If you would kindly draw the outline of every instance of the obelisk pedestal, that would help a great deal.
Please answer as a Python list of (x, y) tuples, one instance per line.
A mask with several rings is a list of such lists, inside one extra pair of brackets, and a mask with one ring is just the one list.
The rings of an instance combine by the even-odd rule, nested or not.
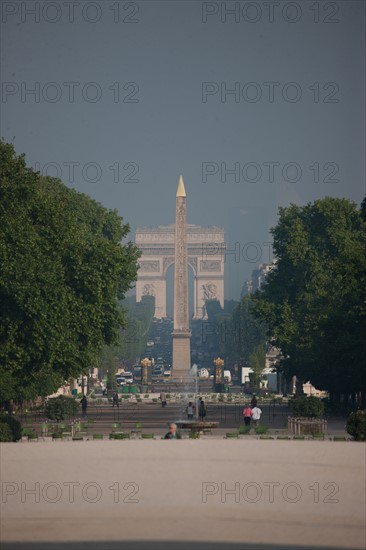
[(186, 222), (186, 194), (182, 176), (180, 176), (176, 197), (175, 245), (174, 300), (174, 327), (172, 337), (173, 344), (172, 365), (172, 379), (177, 382), (184, 382), (188, 379), (191, 366), (190, 361), (190, 341), (191, 333), (189, 329), (188, 281), (188, 264), (187, 245)]

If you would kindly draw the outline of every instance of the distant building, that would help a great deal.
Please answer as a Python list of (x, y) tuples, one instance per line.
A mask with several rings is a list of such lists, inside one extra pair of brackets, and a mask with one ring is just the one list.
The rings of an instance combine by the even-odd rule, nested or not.
[(276, 261), (275, 259), (272, 263), (268, 264), (262, 264), (259, 266), (257, 280), (257, 289), (260, 289), (264, 281), (268, 275), (276, 266)]
[(264, 281), (267, 276), (276, 266), (276, 260), (269, 264), (265, 263), (260, 265), (258, 268), (253, 270), (252, 274), (250, 279), (246, 280), (242, 288), (241, 295), (241, 299), (245, 295), (254, 293), (256, 290), (260, 289)]
[(252, 294), (253, 292), (253, 281), (250, 279), (249, 279), (245, 282), (246, 290), (246, 294)]

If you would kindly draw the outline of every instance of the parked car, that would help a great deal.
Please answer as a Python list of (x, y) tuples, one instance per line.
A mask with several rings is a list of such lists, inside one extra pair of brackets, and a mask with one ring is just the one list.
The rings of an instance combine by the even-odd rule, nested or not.
[(141, 379), (141, 375), (142, 367), (139, 365), (135, 365), (133, 368), (133, 374), (134, 378), (138, 378), (139, 376)]
[(125, 372), (123, 373), (123, 377), (124, 377), (127, 384), (132, 384), (133, 382), (133, 374), (130, 372)]
[(153, 370), (152, 371), (152, 375), (155, 377), (162, 377), (164, 373), (164, 370), (162, 366), (154, 366)]
[(199, 370), (198, 375), (200, 379), (208, 379), (209, 377), (209, 373), (207, 369), (203, 368)]

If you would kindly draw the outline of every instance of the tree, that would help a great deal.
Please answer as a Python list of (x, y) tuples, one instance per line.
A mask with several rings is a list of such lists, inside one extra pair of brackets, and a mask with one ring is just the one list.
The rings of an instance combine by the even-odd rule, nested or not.
[(260, 389), (260, 383), (262, 379), (262, 374), (265, 367), (266, 351), (264, 345), (259, 345), (255, 350), (249, 357), (249, 365), (252, 371), (249, 375), (250, 379), (250, 384), (253, 389), (257, 391)]
[(319, 418), (323, 415), (324, 411), (324, 405), (321, 399), (315, 396), (301, 396), (301, 397), (294, 399), (290, 401), (290, 407), (294, 415), (297, 416), (309, 418)]
[(359, 410), (350, 414), (347, 420), (347, 424), (346, 428), (348, 433), (352, 436), (354, 440), (359, 441), (366, 441), (366, 410)]
[(294, 205), (279, 210), (279, 222), (272, 231), (277, 265), (269, 274), (264, 285), (254, 296), (258, 317), (269, 325), (271, 334), (284, 356), (280, 366), (288, 378), (295, 374), (300, 381), (309, 381), (320, 389), (327, 390), (333, 394), (362, 392), (365, 396), (366, 380), (364, 373), (366, 314), (365, 300), (366, 274), (366, 224), (357, 206), (352, 201), (327, 197), (301, 207)]
[(1, 424), (5, 424), (9, 427), (11, 434), (11, 441), (17, 441), (21, 438), (22, 434), (22, 431), (21, 424), (20, 420), (12, 415), (8, 414), (1, 414), (0, 417), (0, 422)]
[(106, 386), (108, 390), (115, 389), (117, 388), (117, 384), (115, 379), (115, 375), (119, 364), (118, 358), (115, 353), (113, 347), (108, 347), (103, 350), (102, 355), (102, 359), (103, 371), (107, 373)]
[(234, 309), (230, 318), (223, 321), (222, 332), (226, 337), (223, 339), (221, 353), (230, 361), (243, 361), (248, 364), (251, 355), (260, 347), (266, 344), (267, 326), (253, 314), (254, 305), (250, 295), (246, 294), (241, 300)]
[(2, 306), (0, 316), (0, 359), (2, 383), (0, 390), (0, 400), (29, 400), (52, 393), (69, 378), (75, 378), (97, 364), (101, 348), (116, 341), (119, 327), (125, 325), (125, 313), (117, 307), (117, 299), (122, 299), (136, 278), (139, 252), (132, 242), (121, 244), (129, 232), (129, 226), (113, 211), (108, 210), (87, 196), (65, 186), (60, 180), (42, 176), (26, 166), (24, 156), (16, 157), (13, 146), (0, 141), (0, 263), (2, 267), (0, 277), (0, 299)]
[(46, 417), (51, 420), (55, 420), (58, 422), (63, 420), (72, 418), (76, 415), (79, 408), (79, 405), (74, 398), (62, 395), (52, 398), (48, 399), (45, 410)]
[[(155, 310), (155, 298), (152, 296), (143, 296), (140, 302), (136, 302), (135, 296), (131, 296), (123, 300), (120, 305), (125, 314), (126, 320), (125, 327), (120, 329), (117, 344), (113, 346), (106, 347), (102, 352), (101, 357), (102, 363), (109, 372), (115, 371), (118, 367), (118, 363), (126, 363), (130, 368), (139, 359), (145, 350)], [(108, 367), (110, 363), (111, 369)]]

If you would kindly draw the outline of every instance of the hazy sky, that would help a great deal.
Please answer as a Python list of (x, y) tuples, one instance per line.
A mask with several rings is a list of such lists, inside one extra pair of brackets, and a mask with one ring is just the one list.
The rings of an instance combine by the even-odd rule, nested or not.
[[(296, 2), (201, 2), (197, 1), (65, 2), (2, 2), (2, 65), (1, 136), (15, 145), (17, 153), (25, 152), (28, 163), (52, 175), (58, 174), (65, 183), (95, 198), (109, 208), (116, 208), (132, 228), (174, 222), (175, 196), (179, 175), (183, 173), (187, 194), (189, 223), (223, 226), (229, 249), (238, 243), (243, 253), (240, 263), (228, 255), (226, 265), (226, 298), (238, 298), (243, 283), (260, 261), (268, 261), (269, 228), (275, 224), (278, 206), (293, 203), (302, 204), (326, 195), (349, 198), (359, 203), (365, 194), (365, 1), (319, 2), (303, 0)], [(251, 241), (263, 247), (263, 257), (251, 263), (246, 254)]]

